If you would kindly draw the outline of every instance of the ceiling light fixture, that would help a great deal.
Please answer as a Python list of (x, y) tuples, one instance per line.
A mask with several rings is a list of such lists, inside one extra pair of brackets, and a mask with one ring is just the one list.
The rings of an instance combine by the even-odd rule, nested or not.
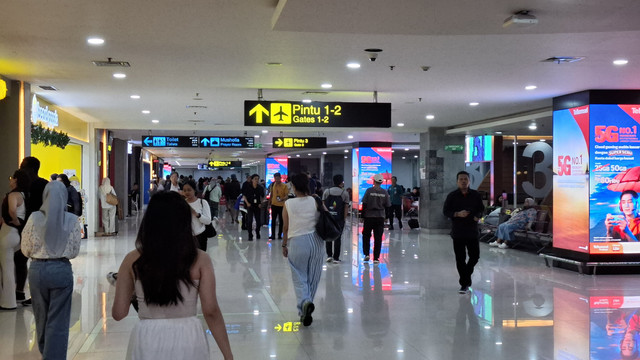
[(263, 135), (264, 134), (267, 134), (268, 132), (268, 130), (262, 130)]
[(126, 78), (126, 74), (122, 73), (115, 73), (114, 72), (113, 77), (118, 79), (122, 79)]
[(360, 64), (355, 62), (352, 62), (347, 64), (347, 67), (351, 69), (358, 69), (362, 66)]
[(503, 29), (515, 24), (516, 27), (523, 28), (534, 26), (538, 24), (538, 19), (533, 15), (529, 13), (529, 10), (522, 10), (515, 13), (503, 22)]
[(352, 135), (348, 135), (348, 139), (352, 139), (355, 137)]
[(322, 152), (323, 155), (326, 155), (328, 153), (326, 152)]
[(501, 131), (496, 131), (495, 134), (497, 135), (501, 135), (504, 133)]
[(141, 110), (142, 114), (150, 114), (150, 111), (148, 110), (142, 110), (142, 112)]
[(310, 99), (303, 99), (302, 102), (305, 103), (310, 103), (313, 101)]
[(325, 83), (321, 84), (321, 87), (325, 89), (329, 89), (332, 88), (332, 84), (328, 83)]
[(95, 37), (92, 37), (87, 39), (87, 43), (91, 45), (101, 45), (105, 43), (104, 39)]
[(345, 156), (344, 155), (344, 159), (347, 159), (349, 157)]
[(472, 106), (477, 106), (480, 104), (477, 102), (470, 102), (469, 105)]
[(397, 126), (399, 127), (403, 127), (406, 125), (403, 123), (398, 123)]
[(529, 127), (530, 130), (536, 130), (537, 128), (537, 124), (534, 122), (530, 124)]
[(254, 135), (254, 138), (260, 138), (260, 135)]
[(309, 153), (308, 152), (308, 156), (311, 156), (313, 154)]
[(430, 114), (428, 115), (426, 115), (426, 119), (428, 120), (432, 120), (436, 117), (434, 115)]
[(525, 85), (525, 90), (533, 90), (537, 89), (537, 86), (533, 85), (527, 85), (526, 87)]
[(300, 157), (300, 155), (298, 154), (296, 154), (296, 157)]
[(159, 120), (155, 119), (151, 120), (151, 122), (155, 124), (159, 123)]
[(334, 143), (338, 143), (341, 141), (339, 140), (334, 140)]
[(618, 66), (622, 66), (628, 64), (628, 60), (624, 59), (617, 59), (613, 61), (613, 64)]
[(141, 98), (140, 95), (134, 95), (136, 94), (130, 96), (131, 99), (135, 99), (136, 100)]
[(344, 152), (347, 153), (350, 151), (347, 149), (345, 149)]

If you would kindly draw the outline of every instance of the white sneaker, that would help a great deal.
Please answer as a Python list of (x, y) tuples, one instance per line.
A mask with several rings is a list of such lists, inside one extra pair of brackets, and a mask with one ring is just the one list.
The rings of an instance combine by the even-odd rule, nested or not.
[(328, 257), (326, 260), (327, 263), (329, 263), (333, 262), (333, 257)]
[(487, 245), (494, 247), (498, 247), (500, 244), (496, 241), (492, 241), (494, 242), (491, 242)]
[(500, 244), (499, 243), (498, 248), (503, 249), (507, 249), (510, 247), (505, 243), (507, 242), (504, 242)]

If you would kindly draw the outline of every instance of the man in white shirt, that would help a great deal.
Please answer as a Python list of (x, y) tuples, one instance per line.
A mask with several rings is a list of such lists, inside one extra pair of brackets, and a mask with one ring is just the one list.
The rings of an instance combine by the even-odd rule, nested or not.
[(218, 215), (219, 202), (222, 195), (222, 191), (217, 179), (211, 178), (208, 185), (205, 187), (204, 192), (205, 198), (208, 200), (211, 211), (211, 214), (214, 219), (217, 219)]

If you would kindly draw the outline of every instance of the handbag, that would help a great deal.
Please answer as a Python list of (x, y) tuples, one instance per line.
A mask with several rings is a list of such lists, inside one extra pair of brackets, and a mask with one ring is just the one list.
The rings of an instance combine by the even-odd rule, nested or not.
[(118, 205), (119, 202), (117, 197), (114, 195), (110, 193), (109, 193), (107, 194), (106, 195), (106, 202), (111, 205)]
[[(212, 224), (213, 223), (208, 223), (210, 224), (205, 225), (205, 229), (202, 234), (203, 234), (208, 238), (214, 237), (218, 234), (217, 233), (215, 229)], [(201, 206), (204, 206), (201, 198)]]
[(314, 197), (316, 201), (317, 210), (320, 214), (320, 215), (316, 224), (316, 233), (326, 242), (332, 242), (341, 236), (343, 230), (335, 219), (324, 207), (319, 197), (315, 196)]

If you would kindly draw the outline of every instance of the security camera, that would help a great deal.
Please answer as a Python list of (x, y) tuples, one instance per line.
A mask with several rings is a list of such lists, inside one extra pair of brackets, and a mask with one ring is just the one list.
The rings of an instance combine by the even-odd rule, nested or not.
[(369, 53), (369, 59), (371, 62), (375, 62), (377, 58), (378, 54), (376, 53)]

